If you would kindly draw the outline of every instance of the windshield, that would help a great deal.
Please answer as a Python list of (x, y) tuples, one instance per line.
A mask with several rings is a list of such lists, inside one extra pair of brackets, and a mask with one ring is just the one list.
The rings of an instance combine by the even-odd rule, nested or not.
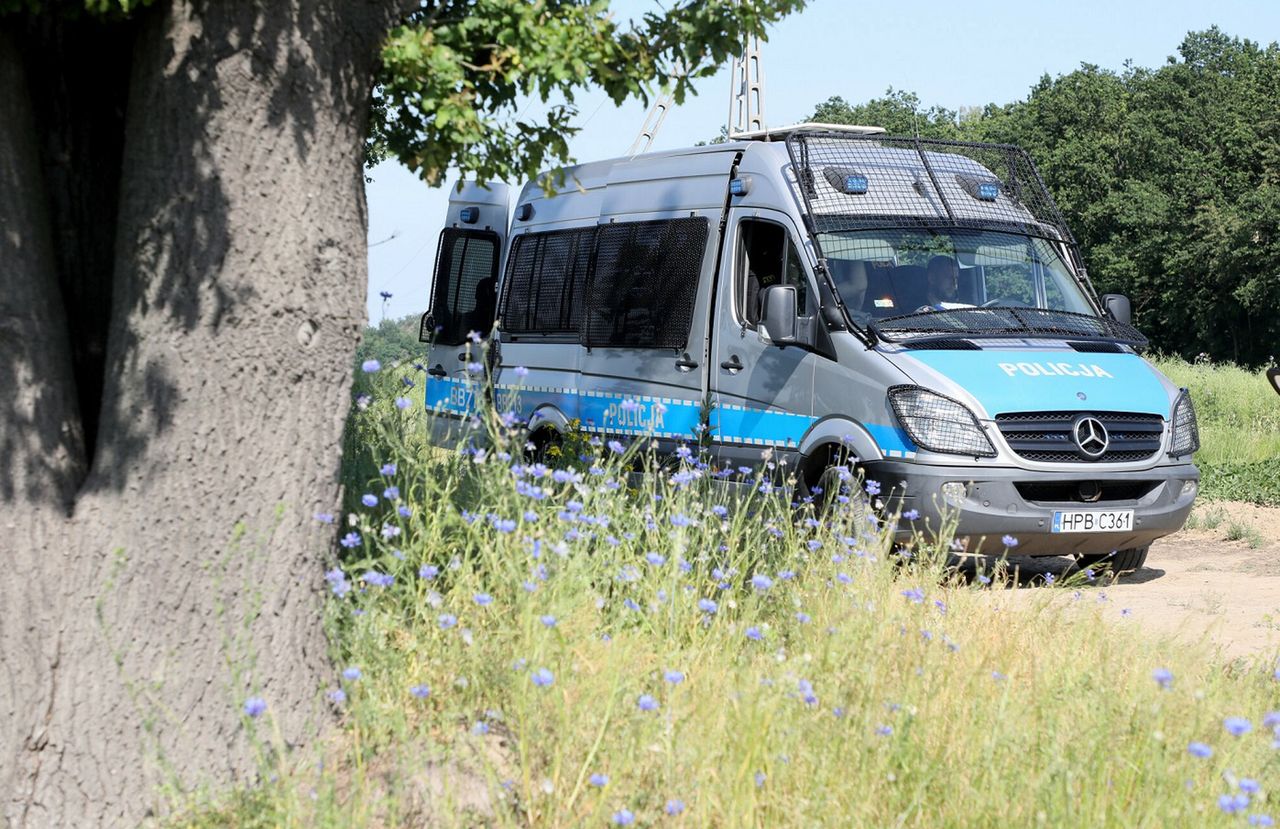
[(854, 321), (864, 325), (888, 317), (977, 307), (1032, 308), (1092, 315), (1096, 314), (1052, 242), (1044, 239), (997, 231), (970, 230), (882, 229), (821, 232), (817, 236), (836, 288)]

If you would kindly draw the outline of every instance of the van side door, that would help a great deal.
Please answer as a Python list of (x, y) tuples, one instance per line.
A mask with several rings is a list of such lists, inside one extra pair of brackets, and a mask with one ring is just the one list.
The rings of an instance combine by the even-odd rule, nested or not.
[(819, 295), (796, 228), (787, 214), (772, 210), (735, 208), (730, 213), (725, 236), (715, 315), (712, 371), (715, 408), (710, 416), (719, 464), (729, 466), (758, 464), (765, 448), (774, 448), (776, 458), (795, 460), (801, 439), (813, 421), (812, 404), (816, 361), (824, 359), (805, 344), (775, 344), (768, 341), (762, 321), (762, 299), (769, 286), (793, 286), (796, 296), (796, 331), (813, 330), (818, 320)]

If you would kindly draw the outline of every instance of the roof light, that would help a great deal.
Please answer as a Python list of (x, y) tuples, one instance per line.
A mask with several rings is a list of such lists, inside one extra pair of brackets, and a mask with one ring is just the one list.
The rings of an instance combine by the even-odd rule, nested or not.
[(830, 185), (838, 192), (850, 195), (862, 195), (867, 193), (869, 188), (869, 181), (867, 176), (855, 170), (844, 168), (826, 167), (823, 171), (824, 176)]
[(474, 206), (469, 206), (461, 209), (459, 216), (461, 222), (465, 224), (473, 224), (478, 221), (480, 212), (478, 207)]
[(732, 179), (729, 186), (730, 194), (734, 196), (743, 196), (748, 194), (751, 189), (752, 181), (749, 175)]
[(1003, 185), (999, 180), (978, 178), (973, 176), (956, 175), (956, 180), (960, 187), (971, 197), (983, 201), (995, 201), (1003, 189)]
[(525, 203), (518, 206), (515, 212), (515, 218), (520, 221), (526, 221), (532, 218), (534, 212), (533, 205), (529, 203)]

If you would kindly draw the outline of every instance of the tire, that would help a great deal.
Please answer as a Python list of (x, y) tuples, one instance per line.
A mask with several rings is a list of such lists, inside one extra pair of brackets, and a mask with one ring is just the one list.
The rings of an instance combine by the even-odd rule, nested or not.
[(1139, 570), (1143, 567), (1149, 550), (1149, 545), (1144, 547), (1125, 549), (1106, 554), (1091, 554), (1078, 556), (1076, 560), (1077, 567), (1081, 570), (1091, 568), (1095, 569), (1106, 568), (1116, 574), (1127, 573)]

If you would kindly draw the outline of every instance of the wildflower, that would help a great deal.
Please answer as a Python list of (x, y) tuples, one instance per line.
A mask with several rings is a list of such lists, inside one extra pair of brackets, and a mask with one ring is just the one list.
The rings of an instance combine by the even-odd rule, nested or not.
[(251, 718), (256, 718), (266, 711), (267, 705), (265, 701), (260, 697), (249, 697), (244, 704), (244, 713)]
[(554, 682), (554, 676), (550, 671), (544, 668), (540, 668), (531, 675), (531, 679), (534, 685), (538, 687), (545, 688), (551, 686)]
[(339, 705), (345, 702), (347, 697), (346, 693), (341, 688), (330, 690), (327, 694), (327, 698), (332, 702)]
[(409, 691), (412, 696), (418, 699), (426, 699), (430, 694), (430, 690), (428, 686), (424, 684), (418, 684), (410, 687)]
[(727, 516), (728, 510), (726, 506), (718, 504), (711, 508), (712, 513), (718, 517), (723, 518)]
[(868, 480), (865, 484), (865, 490), (867, 494), (873, 496), (881, 494), (881, 486), (879, 482), (872, 480)]
[(313, 518), (320, 523), (331, 524), (334, 522), (334, 518), (333, 514), (319, 512), (314, 514)]
[(685, 678), (685, 674), (677, 670), (668, 670), (664, 672), (664, 678), (668, 683), (675, 684), (679, 684), (683, 682)]
[(362, 411), (365, 410), (372, 401), (372, 397), (370, 395), (361, 393), (356, 396), (355, 401), (357, 405)]
[(1227, 814), (1232, 814), (1241, 812), (1248, 808), (1249, 802), (1248, 796), (1243, 794), (1224, 794), (1219, 796), (1218, 803), (1220, 810)]
[(769, 577), (762, 573), (757, 573), (751, 578), (751, 583), (754, 588), (761, 592), (766, 591), (772, 587), (773, 583)]
[(1213, 753), (1213, 748), (1202, 742), (1194, 741), (1188, 744), (1188, 752), (1193, 756), (1200, 758), (1207, 758), (1211, 757)]
[(339, 568), (335, 568), (325, 573), (325, 579), (330, 584), (332, 591), (337, 597), (342, 598), (350, 589), (351, 585), (346, 579), (344, 572)]
[(466, 366), (466, 371), (470, 374), (477, 375), (483, 372), (484, 364), (477, 362), (469, 362)]
[(1250, 795), (1257, 794), (1260, 789), (1260, 785), (1256, 780), (1248, 778), (1241, 778), (1237, 784), (1240, 790), (1245, 793)]
[(685, 810), (685, 805), (683, 801), (679, 799), (670, 799), (665, 805), (664, 810), (667, 815), (673, 816), (681, 814)]
[(397, 526), (389, 524), (384, 524), (380, 531), (383, 538), (388, 540), (397, 537), (402, 533), (401, 529)]
[(589, 784), (594, 787), (601, 788), (607, 785), (609, 779), (607, 775), (602, 773), (593, 773), (589, 778)]
[(802, 611), (795, 613), (795, 619), (802, 624), (806, 624), (811, 621), (810, 615)]
[(919, 512), (915, 509), (911, 509), (903, 513), (902, 516), (905, 520), (912, 521), (919, 519)]
[(876, 729), (876, 734), (880, 736), (890, 736), (893, 732), (892, 726), (885, 724), (879, 724)]
[(798, 689), (801, 695), (801, 699), (808, 705), (817, 705), (818, 699), (813, 689), (812, 683), (806, 679), (800, 679), (798, 682)]
[(1158, 684), (1161, 689), (1167, 689), (1171, 686), (1173, 679), (1173, 674), (1167, 669), (1163, 668), (1159, 668), (1153, 671), (1152, 676), (1153, 680)]
[(607, 447), (616, 454), (622, 454), (625, 452), (625, 448), (622, 443), (616, 440), (612, 440), (607, 443)]
[(362, 675), (361, 671), (358, 667), (352, 666), (344, 670), (342, 674), (343, 678), (349, 681), (356, 681), (360, 679)]
[(912, 588), (901, 592), (901, 594), (911, 602), (917, 604), (922, 604), (925, 597), (924, 592), (919, 588)]
[(438, 566), (431, 564), (425, 564), (418, 570), (418, 576), (424, 580), (431, 580), (435, 578), (439, 575), (440, 570)]
[(511, 519), (499, 519), (492, 522), (494, 528), (500, 532), (506, 534), (513, 532), (516, 528), (516, 522)]
[(442, 630), (447, 630), (457, 625), (457, 617), (451, 614), (446, 613), (438, 616), (438, 621), (439, 625)]
[(1226, 717), (1223, 722), (1224, 728), (1231, 734), (1238, 737), (1250, 732), (1252, 729), (1252, 724), (1248, 719), (1240, 717)]
[(367, 493), (362, 496), (361, 501), (366, 507), (373, 507), (377, 505), (378, 501), (377, 496), (371, 493)]
[(641, 694), (637, 700), (637, 705), (640, 710), (648, 712), (654, 711), (659, 708), (659, 703), (652, 695), (646, 694)]
[(482, 721), (478, 721), (472, 726), (471, 733), (478, 736), (482, 736), (489, 733), (489, 726)]
[(980, 573), (977, 575), (977, 579), (981, 584), (985, 585), (989, 585), (992, 581), (990, 577)]
[(1008, 678), (1004, 674), (998, 671), (992, 671), (991, 677), (995, 681), (1002, 681)]
[(746, 637), (754, 641), (759, 641), (763, 640), (763, 635), (758, 627), (754, 626), (749, 626), (745, 632)]
[(405, 410), (413, 405), (411, 399), (401, 396), (397, 396), (394, 401), (397, 408), (401, 410)]
[(660, 566), (664, 564), (666, 560), (664, 556), (656, 552), (647, 552), (645, 558), (648, 563), (655, 566)]
[(754, 776), (755, 785), (758, 787), (762, 787), (766, 780), (766, 774), (762, 771), (757, 771)]
[(691, 520), (683, 514), (677, 514), (670, 517), (670, 521), (673, 526), (680, 527), (685, 527), (691, 525)]
[(1256, 813), (1248, 816), (1248, 823), (1252, 826), (1258, 826), (1269, 827), (1274, 826), (1274, 821), (1270, 816), (1264, 813)]
[(1001, 540), (1004, 546), (1008, 548), (1016, 547), (1019, 543), (1018, 539), (1011, 535), (1004, 535)]
[(362, 370), (366, 373), (373, 373), (379, 371), (381, 367), (381, 365), (379, 361), (375, 359), (370, 359), (363, 362), (361, 366)]
[(474, 595), (473, 599), (478, 606), (488, 606), (494, 601), (491, 595), (482, 592)]
[(632, 824), (635, 818), (634, 814), (626, 808), (623, 808), (613, 814), (612, 820), (615, 825), (624, 826)]
[(351, 531), (343, 537), (340, 541), (341, 546), (350, 549), (359, 546), (361, 543), (361, 537), (359, 533), (354, 531)]
[(393, 485), (388, 487), (384, 490), (383, 497), (389, 500), (394, 500), (400, 497), (400, 493), (399, 488)]

